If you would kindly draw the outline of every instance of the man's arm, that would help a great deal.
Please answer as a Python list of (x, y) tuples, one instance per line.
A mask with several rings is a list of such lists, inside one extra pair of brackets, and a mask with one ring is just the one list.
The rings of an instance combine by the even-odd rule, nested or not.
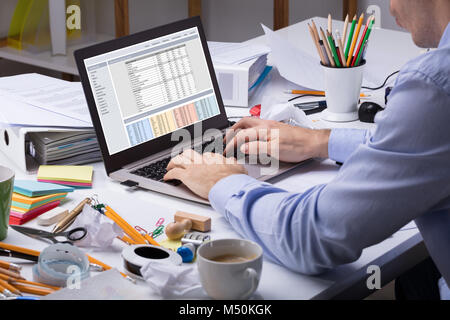
[(341, 128), (337, 129), (332, 129), (329, 137), (328, 148), (328, 152), (329, 158), (335, 161), (339, 162), (344, 163), (357, 148), (361, 144), (366, 143), (369, 135), (369, 131), (362, 129), (348, 129)]
[(244, 175), (233, 175), (220, 180), (210, 191), (209, 198), (213, 207), (224, 215), (229, 222), (240, 234), (261, 244), (267, 257), (293, 270), (310, 274), (316, 274), (338, 265), (355, 261), (360, 255), (363, 249), (384, 240), (408, 222), (436, 207), (450, 192), (448, 162), (450, 158), (450, 131), (448, 127), (450, 116), (450, 103), (448, 95), (428, 79), (417, 77), (407, 81), (399, 81), (391, 94), (388, 108), (377, 116), (377, 129), (365, 144), (359, 144), (356, 150), (346, 159), (344, 165), (334, 180), (328, 184), (316, 186), (301, 194), (288, 192)]

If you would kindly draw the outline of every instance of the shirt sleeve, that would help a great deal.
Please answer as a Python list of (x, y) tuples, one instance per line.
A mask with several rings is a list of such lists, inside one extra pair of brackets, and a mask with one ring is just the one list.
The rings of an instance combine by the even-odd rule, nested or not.
[(332, 129), (330, 135), (328, 145), (328, 150), (329, 158), (335, 161), (339, 162), (344, 163), (349, 157), (357, 148), (361, 144), (366, 143), (368, 136), (368, 130), (358, 129), (351, 129), (339, 128), (337, 129)]
[[(243, 236), (257, 242), (263, 247), (266, 257), (294, 271), (310, 274), (318, 274), (338, 265), (352, 262), (358, 259), (364, 248), (383, 241), (406, 224), (432, 209), (450, 194), (450, 171), (447, 166), (450, 155), (450, 131), (447, 124), (450, 117), (449, 96), (431, 81), (418, 74), (400, 75), (386, 109), (376, 116), (377, 128), (364, 144), (359, 144), (341, 153), (332, 148), (331, 153), (335, 160), (345, 161), (334, 180), (325, 185), (318, 185), (302, 193), (292, 193), (244, 175), (234, 175), (221, 180), (210, 190), (209, 199), (214, 209), (223, 214), (235, 230)], [(340, 141), (345, 132), (335, 130), (331, 140)], [(359, 139), (354, 139), (362, 142), (364, 134), (358, 131)]]

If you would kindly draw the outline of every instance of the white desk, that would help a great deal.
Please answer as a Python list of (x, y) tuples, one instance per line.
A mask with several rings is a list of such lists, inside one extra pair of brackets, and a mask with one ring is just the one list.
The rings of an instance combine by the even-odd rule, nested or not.
[[(361, 298), (370, 293), (365, 285), (367, 277), (367, 266), (375, 264), (381, 267), (381, 284), (387, 283), (410, 266), (427, 256), (418, 230), (414, 228), (395, 233), (393, 236), (378, 244), (364, 250), (359, 260), (353, 263), (341, 266), (316, 278), (292, 272), (265, 259), (262, 276), (256, 297), (264, 299), (315, 299), (344, 298)], [(94, 181), (92, 189), (76, 191), (68, 196), (69, 202), (63, 205), (71, 208), (85, 197), (97, 194), (100, 200), (107, 203), (133, 225), (139, 225), (151, 231), (159, 217), (164, 217), (168, 222), (178, 210), (212, 216), (212, 238), (239, 237), (224, 219), (209, 207), (144, 190), (129, 191), (107, 177), (102, 163), (95, 163), (94, 168)], [(274, 183), (278, 186), (294, 191), (301, 192), (312, 186), (331, 181), (338, 170), (338, 166), (329, 160), (311, 162), (277, 179)], [(112, 248), (105, 252), (86, 251), (92, 256), (122, 271), (123, 270), (120, 252), (125, 245), (116, 239)], [(10, 229), (5, 242), (38, 250), (45, 248), (48, 244), (29, 238)], [(288, 38), (308, 35), (305, 21), (277, 32)], [(279, 94), (280, 88), (285, 82), (274, 72), (272, 80), (264, 89), (264, 94)], [(393, 31), (391, 45), (408, 49), (412, 47), (409, 37)], [(0, 164), (13, 168), (16, 172), (16, 179), (35, 179), (35, 176), (28, 176), (17, 169), (4, 155), (0, 153)], [(139, 282), (136, 287), (145, 299), (158, 299), (145, 283)], [(228, 108), (231, 113), (247, 114), (248, 109)], [(31, 279), (31, 265), (27, 264), (23, 272), (27, 279)], [(368, 126), (357, 122), (348, 124), (354, 127)], [(325, 19), (316, 19), (316, 24), (325, 25)], [(30, 221), (26, 226), (37, 227), (36, 221)], [(402, 59), (406, 61), (412, 53)], [(262, 41), (261, 37), (253, 41)], [(372, 58), (369, 52), (368, 61)], [(373, 44), (370, 49), (376, 49)], [(390, 69), (387, 74), (395, 70)]]

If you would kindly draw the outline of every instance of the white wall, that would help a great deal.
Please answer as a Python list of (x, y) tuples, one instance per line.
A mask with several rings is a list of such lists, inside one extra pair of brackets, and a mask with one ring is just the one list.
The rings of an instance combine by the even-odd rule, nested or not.
[[(271, 28), (273, 27), (273, 0), (203, 0), (202, 20), (208, 40), (238, 42), (246, 40), (263, 34), (260, 23), (264, 24)], [(174, 21), (186, 18), (188, 14), (188, 0), (129, 0), (130, 26), (130, 32), (136, 32)], [(326, 17), (330, 12), (335, 19), (342, 19), (342, 0), (290, 0), (289, 7), (289, 20), (290, 24), (315, 16)], [(96, 24), (97, 32), (114, 35), (114, 0), (87, 0), (95, 1), (96, 11)], [(359, 12), (365, 11), (368, 5), (375, 4), (381, 6), (382, 16), (382, 27), (387, 28), (399, 29), (396, 25), (394, 20), (389, 13), (389, 0), (358, 0)], [(6, 36), (9, 25), (17, 0), (0, 0), (0, 35)], [(0, 76), (35, 70), (34, 67), (24, 66), (0, 59)], [(36, 71), (48, 73), (41, 69), (36, 69)]]
[(377, 5), (380, 7), (381, 11), (381, 27), (387, 29), (401, 30), (405, 31), (397, 25), (395, 20), (391, 15), (389, 10), (389, 6), (390, 0), (358, 0), (359, 13), (360, 12), (365, 12), (367, 7), (370, 5)]

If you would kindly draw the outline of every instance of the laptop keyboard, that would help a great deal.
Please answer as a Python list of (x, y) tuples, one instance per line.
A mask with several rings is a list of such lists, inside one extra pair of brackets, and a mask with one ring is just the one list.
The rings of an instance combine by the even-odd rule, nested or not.
[[(167, 171), (166, 169), (172, 157), (168, 157), (163, 159), (132, 171), (131, 173), (140, 176), (154, 180), (171, 184), (175, 186), (181, 184), (181, 181), (175, 180), (164, 181), (163, 178)], [(225, 149), (225, 145), (221, 140), (222, 146), (222, 150), (216, 146), (216, 140), (212, 138), (212, 140), (205, 142), (200, 146), (200, 145), (193, 147), (192, 149), (200, 153), (207, 152), (221, 152)], [(217, 145), (219, 143), (217, 140)]]

